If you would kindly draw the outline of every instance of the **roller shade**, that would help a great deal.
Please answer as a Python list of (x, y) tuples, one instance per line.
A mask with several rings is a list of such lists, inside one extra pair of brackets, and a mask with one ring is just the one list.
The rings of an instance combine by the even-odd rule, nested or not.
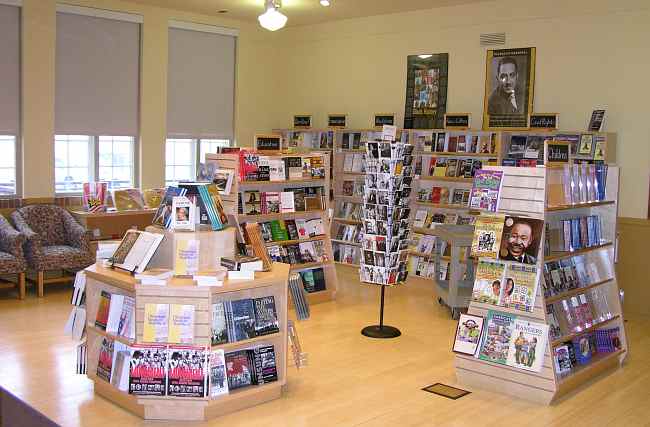
[(15, 135), (19, 134), (20, 126), (20, 8), (14, 6), (0, 5), (0, 133)]
[(233, 139), (233, 117), (235, 74), (235, 56), (236, 36), (178, 28), (169, 28), (168, 104), (167, 109), (167, 133), (170, 138), (188, 137)]
[(139, 87), (140, 23), (69, 13), (57, 12), (56, 71), (55, 115), (55, 133), (61, 134), (106, 135), (138, 135), (139, 121)]

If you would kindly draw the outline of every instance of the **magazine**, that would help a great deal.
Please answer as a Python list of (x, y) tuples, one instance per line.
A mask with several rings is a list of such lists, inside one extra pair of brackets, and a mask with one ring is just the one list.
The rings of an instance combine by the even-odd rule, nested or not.
[(477, 209), (486, 210), (492, 212), (497, 212), (499, 204), (501, 187), (503, 182), (503, 171), (494, 171), (481, 169), (475, 172), (472, 188), (469, 199), (470, 199), (469, 206), (472, 209)]

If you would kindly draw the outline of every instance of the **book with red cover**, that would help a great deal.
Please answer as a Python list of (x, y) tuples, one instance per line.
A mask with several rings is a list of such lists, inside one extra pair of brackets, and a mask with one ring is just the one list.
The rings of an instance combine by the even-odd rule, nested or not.
[(166, 391), (166, 378), (167, 358), (165, 346), (157, 345), (133, 345), (131, 348), (131, 356), (129, 376), (129, 394), (142, 395), (164, 396)]
[(433, 187), (431, 191), (431, 202), (434, 203), (440, 203), (441, 193), (441, 187)]
[(168, 349), (168, 369), (167, 396), (192, 397), (205, 397), (207, 388), (206, 386), (207, 378), (207, 353), (205, 347), (195, 346), (170, 346)]
[(111, 294), (106, 291), (101, 291), (100, 299), (96, 317), (95, 326), (105, 331), (108, 319), (110, 306)]
[(247, 150), (240, 150), (240, 179), (248, 181), (253, 181), (258, 180), (258, 166), (259, 158), (258, 154)]
[(254, 367), (253, 367), (247, 351), (244, 350), (234, 352), (225, 354), (226, 369), (228, 384), (230, 390), (245, 387), (254, 384), (253, 377)]

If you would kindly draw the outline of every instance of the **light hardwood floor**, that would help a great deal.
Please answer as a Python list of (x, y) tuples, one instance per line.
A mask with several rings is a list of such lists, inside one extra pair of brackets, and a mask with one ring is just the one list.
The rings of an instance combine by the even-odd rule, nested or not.
[[(281, 399), (250, 409), (218, 418), (209, 423), (192, 425), (239, 426), (468, 426), (512, 426), (523, 425), (546, 426), (619, 426), (650, 425), (650, 318), (629, 317), (626, 327), (630, 338), (630, 352), (625, 366), (598, 381), (548, 408), (494, 393), (474, 390), (472, 394), (455, 401), (421, 391), (422, 387), (438, 382), (457, 386), (450, 347), (455, 325), (447, 310), (435, 302), (432, 283), (416, 279), (409, 280), (406, 286), (387, 290), (385, 323), (401, 328), (403, 336), (392, 340), (373, 340), (359, 334), (362, 327), (378, 322), (379, 288), (359, 284), (354, 269), (338, 266), (339, 293), (336, 301), (313, 306), (311, 319), (297, 324), (304, 351), (309, 354), (309, 365), (299, 370), (290, 366), (287, 391)], [(50, 286), (44, 299), (37, 299), (32, 288), (26, 300), (20, 301), (6, 291), (0, 295), (0, 384), (63, 426), (88, 426), (189, 425), (176, 423), (145, 422), (103, 399), (93, 395), (91, 383), (84, 376), (74, 375), (75, 344), (61, 333), (69, 311), (70, 288), (66, 286)]]

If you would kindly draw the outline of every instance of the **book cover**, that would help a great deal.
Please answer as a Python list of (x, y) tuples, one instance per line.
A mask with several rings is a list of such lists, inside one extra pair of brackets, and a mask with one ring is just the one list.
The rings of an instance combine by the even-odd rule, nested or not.
[(118, 294), (111, 295), (108, 316), (105, 329), (108, 334), (117, 335), (118, 328), (123, 305), (125, 296)]
[(217, 168), (214, 173), (212, 181), (217, 187), (220, 194), (225, 195), (229, 195), (231, 191), (232, 185), (234, 178), (234, 169)]
[(154, 216), (153, 224), (163, 227), (169, 227), (171, 223), (172, 215), (172, 208), (173, 198), (176, 197), (185, 195), (187, 191), (186, 189), (177, 187), (169, 186), (171, 187), (167, 187), (165, 194)]
[(478, 257), (497, 258), (501, 244), (504, 227), (505, 216), (480, 215), (476, 220), (471, 250), (471, 256)]
[(143, 342), (162, 343), (167, 342), (169, 331), (169, 304), (153, 304), (149, 303), (145, 305), (143, 332)]
[(119, 345), (114, 345), (113, 371), (111, 377), (111, 384), (118, 389), (125, 392), (128, 392), (129, 386), (129, 368), (131, 357), (131, 348), (125, 345), (122, 346), (117, 343)]
[(207, 204), (212, 214), (211, 221), (213, 230), (217, 231), (223, 229), (228, 223), (228, 218), (220, 196), (218, 188), (215, 184), (210, 184), (203, 186), (203, 189)]
[(112, 195), (114, 206), (118, 211), (137, 210), (144, 209), (145, 205), (144, 200), (142, 194), (139, 189), (132, 188), (134, 189), (120, 189), (112, 190)]
[(569, 349), (567, 345), (566, 344), (558, 346), (554, 350), (554, 362), (556, 373), (561, 376), (567, 375), (571, 372), (572, 366)]
[(505, 281), (499, 303), (500, 306), (507, 307), (529, 312), (533, 311), (538, 281), (538, 271), (536, 265), (529, 265), (517, 263), (508, 263), (507, 269), (505, 275)]
[(247, 150), (240, 150), (240, 179), (244, 181), (254, 181), (258, 180), (258, 166), (259, 158), (258, 154), (251, 152)]
[(255, 371), (256, 383), (260, 385), (279, 380), (278, 377), (274, 347), (273, 345), (265, 345), (253, 349), (253, 356)]
[(258, 164), (257, 181), (270, 181), (270, 172), (269, 157), (265, 156), (259, 156), (258, 160)]
[(501, 364), (506, 364), (508, 357), (510, 341), (513, 334), (515, 320), (514, 316), (499, 312), (489, 310), (485, 323), (486, 332), (483, 337), (479, 354), (479, 359)]
[(221, 395), (228, 394), (228, 384), (226, 372), (226, 366), (224, 350), (219, 349), (209, 353), (209, 393), (210, 397), (217, 397)]
[(301, 157), (285, 157), (286, 164), (286, 168), (289, 179), (303, 179), (303, 165)]
[(195, 309), (195, 305), (175, 304), (170, 304), (169, 321), (168, 342), (178, 344), (193, 344), (194, 340)]
[(207, 353), (205, 347), (187, 346), (170, 346), (167, 351), (168, 365), (167, 396), (188, 397), (196, 397), (201, 398), (206, 396), (207, 386)]
[(195, 217), (196, 205), (187, 197), (183, 196), (173, 197), (172, 204), (172, 215), (171, 228), (175, 230), (183, 230), (194, 231), (196, 223)]
[(473, 183), (469, 199), (470, 199), (469, 208), (485, 210), (495, 213), (498, 209), (500, 199), (500, 195), (503, 179), (503, 171), (494, 171), (481, 169), (475, 172)]
[(513, 325), (512, 332), (510, 337), (506, 364), (513, 367), (531, 371), (539, 372), (543, 365), (545, 351), (547, 342), (548, 332), (548, 325), (540, 323), (532, 322), (522, 319), (516, 318)]
[(255, 335), (258, 336), (267, 335), (279, 332), (279, 323), (276, 308), (274, 296), (268, 296), (254, 299), (255, 313)]
[(114, 341), (106, 336), (102, 338), (101, 346), (99, 352), (97, 370), (97, 376), (105, 381), (110, 382), (112, 373), (113, 362), (114, 346)]
[(458, 321), (454, 343), (452, 350), (459, 353), (471, 355), (475, 355), (478, 349), (479, 343), (483, 328), (484, 318), (479, 316), (475, 316), (467, 314), (461, 313)]
[(135, 298), (128, 296), (124, 296), (122, 307), (118, 324), (117, 335), (124, 337), (130, 340), (135, 340), (136, 336), (135, 331), (135, 325), (136, 321), (135, 316)]
[(486, 259), (480, 259), (475, 274), (475, 280), (472, 295), (472, 301), (497, 305), (504, 285), (504, 274), (506, 267), (505, 263), (499, 261)]
[(310, 157), (310, 172), (312, 178), (320, 178), (325, 179), (325, 168), (322, 157), (318, 156)]
[[(104, 212), (106, 209), (107, 182), (90, 182), (83, 184), (83, 188), (82, 203), (85, 210), (89, 212)], [(157, 208), (158, 204), (155, 205)]]
[(95, 322), (95, 326), (105, 331), (107, 326), (110, 308), (111, 294), (106, 291), (101, 291), (99, 302), (98, 309)]
[(232, 313), (232, 318), (233, 341), (239, 341), (253, 338), (256, 336), (255, 331), (255, 307), (252, 299), (243, 299), (239, 300), (231, 301)]
[(249, 358), (247, 350), (241, 350), (225, 354), (225, 361), (228, 386), (229, 390), (233, 390), (251, 385), (253, 384), (253, 367)]
[(200, 240), (196, 239), (177, 239), (176, 244), (174, 262), (174, 275), (181, 276), (190, 276), (196, 274), (199, 269)]
[(526, 264), (536, 264), (543, 230), (544, 230), (544, 220), (522, 217), (506, 216), (504, 222), (502, 237), (500, 242), (499, 259), (510, 261), (514, 261)]
[(162, 346), (133, 345), (131, 349), (129, 376), (129, 394), (140, 395), (164, 396), (166, 391), (166, 381), (167, 359), (166, 348)]
[(295, 212), (295, 206), (294, 193), (289, 191), (290, 192), (283, 192), (279, 193), (280, 195), (280, 212), (282, 213)]

